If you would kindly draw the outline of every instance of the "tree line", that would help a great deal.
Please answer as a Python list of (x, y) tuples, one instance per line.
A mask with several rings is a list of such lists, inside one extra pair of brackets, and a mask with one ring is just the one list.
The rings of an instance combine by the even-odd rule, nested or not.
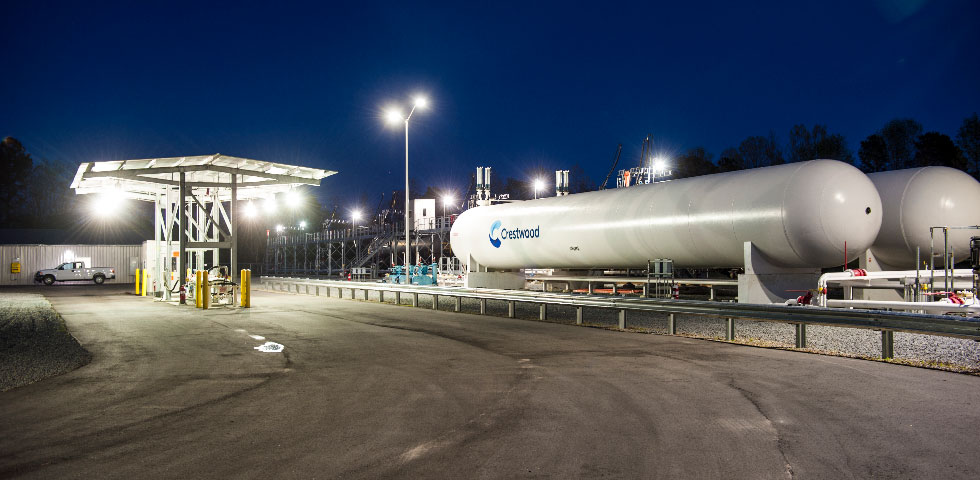
[(900, 118), (889, 121), (883, 127), (860, 142), (856, 158), (843, 135), (830, 132), (826, 125), (818, 124), (811, 127), (796, 125), (790, 129), (787, 144), (781, 145), (772, 131), (767, 136), (749, 136), (736, 147), (726, 148), (714, 162), (711, 154), (700, 146), (691, 149), (675, 160), (674, 178), (680, 178), (817, 159), (834, 159), (853, 164), (866, 173), (926, 166), (946, 166), (962, 170), (980, 180), (980, 120), (976, 113), (963, 120), (954, 139), (945, 134), (934, 131), (923, 132), (923, 126), (914, 119)]
[(18, 140), (9, 136), (0, 141), (0, 183), (0, 224), (5, 228), (55, 228), (71, 221), (72, 215), (69, 186), (74, 171), (63, 165), (45, 159), (35, 160)]

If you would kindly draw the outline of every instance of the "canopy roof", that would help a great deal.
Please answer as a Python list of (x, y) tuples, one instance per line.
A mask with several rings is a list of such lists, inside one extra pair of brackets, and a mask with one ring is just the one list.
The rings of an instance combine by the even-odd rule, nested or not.
[(152, 201), (160, 194), (179, 185), (180, 173), (184, 172), (186, 189), (196, 194), (209, 190), (211, 194), (217, 189), (220, 200), (230, 201), (233, 175), (237, 176), (237, 199), (264, 198), (304, 185), (318, 186), (321, 179), (338, 172), (215, 154), (213, 155), (95, 162), (81, 164), (71, 185), (77, 194), (110, 193), (141, 200)]

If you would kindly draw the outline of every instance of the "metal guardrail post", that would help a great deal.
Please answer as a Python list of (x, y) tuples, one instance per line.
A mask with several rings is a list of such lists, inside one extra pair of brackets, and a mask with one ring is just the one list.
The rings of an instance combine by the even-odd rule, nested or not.
[(368, 289), (364, 289), (363, 292), (363, 299), (364, 301), (368, 301), (369, 299), (369, 291)]
[(590, 280), (589, 282), (587, 282), (588, 288), (587, 286), (588, 294), (590, 295), (594, 294), (594, 287), (592, 282)]
[(455, 297), (454, 310), (456, 312), (461, 312), (461, 297)]
[(514, 301), (508, 301), (508, 318), (515, 318), (516, 302)]
[(396, 305), (400, 305), (401, 303), (401, 298), (400, 300), (401, 294), (401, 292), (399, 291), (395, 291), (395, 303)]
[(576, 306), (576, 325), (582, 325), (583, 323), (584, 311), (584, 307), (580, 306)]
[(413, 292), (412, 297), (412, 306), (414, 307), (418, 307), (419, 303), (419, 295), (417, 292)]
[(735, 338), (735, 319), (732, 317), (726, 317), (725, 320), (726, 324), (725, 339), (727, 341), (733, 341)]
[(378, 291), (379, 295), (379, 303), (384, 303), (384, 290), (380, 290)]
[(478, 312), (482, 315), (486, 315), (487, 305), (487, 299), (485, 298), (480, 298), (479, 300), (480, 312)]
[(439, 295), (432, 295), (432, 309), (434, 310), (438, 310), (439, 299)]
[(715, 288), (712, 284), (710, 287), (709, 285), (709, 301), (714, 301), (715, 299)]
[(539, 309), (539, 320), (544, 321), (547, 319), (547, 304), (543, 303), (541, 303)]
[(886, 359), (890, 359), (894, 358), (894, 332), (890, 330), (881, 330), (882, 349), (881, 358)]
[(618, 312), (618, 325), (619, 329), (626, 329), (627, 319), (627, 311), (624, 309), (620, 309)]
[(796, 323), (795, 326), (795, 348), (807, 348), (806, 330), (807, 328), (806, 324), (802, 323)]
[(676, 318), (674, 313), (669, 313), (667, 321), (667, 335), (676, 335), (677, 333), (676, 322)]

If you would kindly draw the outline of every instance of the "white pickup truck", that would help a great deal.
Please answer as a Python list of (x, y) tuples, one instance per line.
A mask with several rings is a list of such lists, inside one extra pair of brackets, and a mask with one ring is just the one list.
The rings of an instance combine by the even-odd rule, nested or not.
[(53, 269), (47, 269), (36, 272), (34, 279), (35, 282), (42, 282), (46, 285), (52, 285), (57, 281), (92, 281), (99, 286), (104, 283), (106, 279), (115, 279), (115, 268), (103, 267), (86, 268), (83, 262), (66, 262)]

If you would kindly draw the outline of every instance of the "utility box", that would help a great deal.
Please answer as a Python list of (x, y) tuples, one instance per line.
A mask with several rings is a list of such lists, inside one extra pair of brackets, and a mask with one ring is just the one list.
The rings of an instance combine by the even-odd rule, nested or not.
[(672, 259), (655, 259), (650, 261), (650, 275), (660, 277), (668, 277), (673, 275)]

